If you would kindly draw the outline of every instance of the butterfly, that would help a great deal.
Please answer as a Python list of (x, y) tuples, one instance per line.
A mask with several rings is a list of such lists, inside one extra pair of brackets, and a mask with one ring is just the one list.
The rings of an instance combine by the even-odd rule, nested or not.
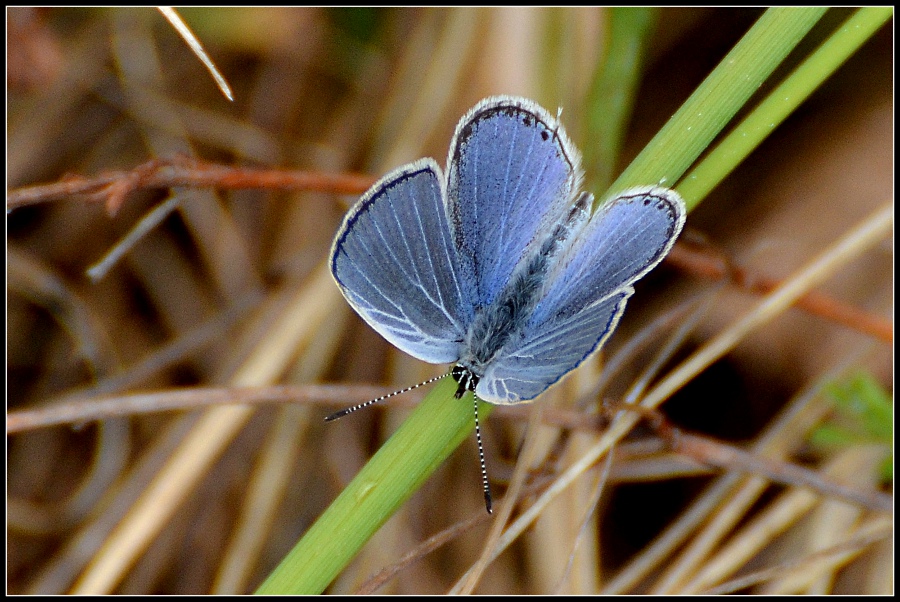
[[(458, 384), (456, 398), (474, 391), (476, 425), (486, 503), (490, 513), (490, 496), (477, 420), (477, 400), (504, 406), (531, 401), (597, 351), (614, 330), (634, 289), (632, 285), (665, 258), (683, 228), (686, 210), (677, 192), (654, 185), (623, 191), (591, 214), (593, 195), (580, 191), (583, 176), (578, 152), (558, 120), (532, 100), (501, 95), (481, 101), (460, 120), (451, 143), (446, 172), (429, 157), (399, 167), (376, 182), (347, 213), (332, 245), (330, 265), (333, 276), (348, 303), (369, 325), (399, 349), (425, 362), (454, 364), (450, 373)], [(332, 420), (383, 399), (379, 398), (328, 416)]]

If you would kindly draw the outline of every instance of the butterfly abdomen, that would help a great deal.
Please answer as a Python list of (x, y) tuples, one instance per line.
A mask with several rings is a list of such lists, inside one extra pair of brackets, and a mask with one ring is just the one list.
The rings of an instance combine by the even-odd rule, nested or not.
[(492, 303), (478, 310), (463, 346), (469, 352), (461, 358), (459, 363), (480, 377), (483, 373), (484, 367), (494, 356), (526, 323), (541, 295), (546, 276), (564, 243), (569, 237), (578, 232), (589, 216), (589, 209), (593, 196), (583, 192), (574, 203), (567, 216), (556, 225), (550, 235), (514, 273), (508, 284)]

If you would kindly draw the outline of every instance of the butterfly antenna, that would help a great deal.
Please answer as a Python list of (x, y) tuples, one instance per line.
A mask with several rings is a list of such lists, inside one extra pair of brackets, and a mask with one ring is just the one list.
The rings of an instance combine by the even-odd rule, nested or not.
[(492, 500), (488, 478), (486, 468), (478, 415), (478, 399), (473, 393), (474, 405), (475, 430), (478, 449), (483, 483), (485, 503), (488, 514), (492, 514)]
[(422, 386), (430, 384), (449, 375), (450, 373), (438, 376), (417, 384), (365, 402), (357, 405), (346, 408), (330, 415), (325, 418), (325, 422), (334, 421), (344, 416), (399, 394), (405, 393)]

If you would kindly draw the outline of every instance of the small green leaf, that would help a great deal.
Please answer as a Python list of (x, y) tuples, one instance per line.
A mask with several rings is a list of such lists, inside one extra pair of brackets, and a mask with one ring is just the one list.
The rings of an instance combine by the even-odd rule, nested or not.
[(893, 401), (891, 395), (881, 387), (877, 380), (870, 373), (858, 372), (849, 377), (826, 385), (825, 392), (833, 401), (837, 415), (811, 433), (809, 439), (810, 444), (820, 449), (844, 448), (854, 445), (877, 443), (885, 446), (886, 457), (879, 470), (883, 482), (891, 482), (893, 478)]

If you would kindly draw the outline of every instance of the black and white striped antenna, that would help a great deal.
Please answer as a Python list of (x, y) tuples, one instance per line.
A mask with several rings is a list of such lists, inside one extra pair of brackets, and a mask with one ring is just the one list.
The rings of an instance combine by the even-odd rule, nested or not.
[(343, 409), (324, 418), (325, 422), (333, 421), (346, 415), (367, 407), (384, 400), (400, 394), (408, 392), (422, 386), (430, 384), (444, 378), (451, 373), (447, 373), (430, 379), (417, 384), (365, 402)]
[[(368, 401), (341, 410), (325, 417), (325, 422), (330, 422), (384, 400), (400, 394), (408, 392), (422, 386), (430, 384), (449, 376), (455, 375), (452, 371), (417, 384)], [(492, 514), (492, 499), (487, 472), (478, 416), (478, 406), (479, 400), (473, 391), (475, 431), (480, 463), (485, 504), (487, 512)], [(465, 389), (461, 389), (455, 397), (459, 398)]]

